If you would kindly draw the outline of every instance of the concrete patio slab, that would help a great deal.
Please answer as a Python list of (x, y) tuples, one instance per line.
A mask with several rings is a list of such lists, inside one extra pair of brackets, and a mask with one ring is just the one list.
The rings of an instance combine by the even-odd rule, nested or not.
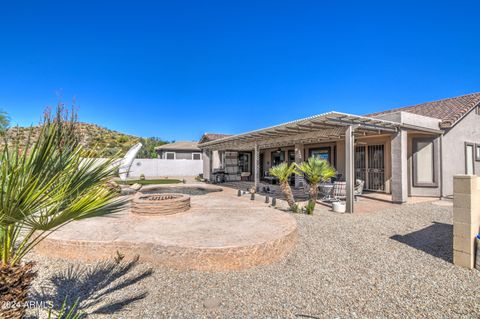
[[(225, 187), (223, 191), (191, 196), (191, 209), (185, 212), (166, 216), (140, 216), (132, 214), (129, 208), (114, 216), (100, 217), (71, 223), (51, 235), (36, 248), (37, 252), (50, 257), (85, 260), (87, 261), (110, 258), (118, 252), (127, 257), (140, 256), (140, 260), (145, 260), (157, 265), (183, 269), (215, 270), (242, 269), (274, 262), (283, 256), (294, 247), (297, 236), (296, 221), (291, 215), (269, 207), (263, 203), (236, 196), (236, 191)], [(172, 191), (178, 186), (162, 186)], [(202, 187), (219, 189), (217, 186), (202, 185)], [(146, 191), (153, 189), (146, 187)]]

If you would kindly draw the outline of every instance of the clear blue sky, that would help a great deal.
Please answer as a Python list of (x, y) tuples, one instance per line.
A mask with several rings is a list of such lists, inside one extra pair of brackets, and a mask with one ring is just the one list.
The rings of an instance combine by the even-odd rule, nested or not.
[(351, 3), (336, 1), (244, 1), (137, 1), (123, 2), (77, 1), (47, 2), (2, 1), (0, 5), (0, 107), (10, 113), (13, 122), (22, 125), (37, 123), (45, 106), (56, 104), (58, 93), (68, 105), (75, 96), (81, 120), (139, 136), (156, 136), (170, 140), (196, 140), (205, 132), (238, 133), (332, 110), (358, 114), (480, 91), (480, 1), (383, 1), (379, 2), (357, 1)]

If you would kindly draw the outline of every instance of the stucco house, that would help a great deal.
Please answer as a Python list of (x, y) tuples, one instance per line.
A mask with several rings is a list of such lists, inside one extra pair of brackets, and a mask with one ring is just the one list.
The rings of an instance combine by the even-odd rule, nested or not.
[(173, 160), (181, 160), (179, 159), (188, 160), (202, 160), (202, 151), (198, 146), (198, 142), (182, 141), (167, 144), (156, 147), (155, 149), (158, 155), (158, 158), (162, 159)]
[[(203, 150), (204, 162), (204, 178), (213, 180), (215, 171), (223, 170), (228, 181), (235, 181), (247, 177), (257, 184), (266, 177), (269, 168), (282, 162), (300, 162), (309, 157), (314, 156), (326, 159), (334, 166), (347, 182), (347, 209), (353, 213), (353, 184), (356, 179), (364, 179), (366, 190), (391, 194), (392, 202), (403, 203), (410, 196), (424, 196), (447, 197), (453, 195), (453, 176), (457, 174), (480, 174), (480, 92), (467, 95), (414, 105), (361, 116), (336, 112), (330, 112), (270, 127), (232, 136), (213, 136), (200, 140), (198, 147)], [(295, 177), (295, 187), (301, 187), (302, 180)]]

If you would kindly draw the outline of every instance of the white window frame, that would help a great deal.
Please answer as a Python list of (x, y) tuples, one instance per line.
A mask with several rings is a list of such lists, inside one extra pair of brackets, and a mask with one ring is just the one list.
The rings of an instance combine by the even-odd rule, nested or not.
[[(198, 152), (193, 152), (192, 155), (192, 160), (202, 160), (202, 153)], [(197, 154), (201, 157), (199, 159), (195, 159), (194, 156), (196, 154)]]
[[(176, 152), (165, 152), (165, 159), (170, 160), (175, 160), (176, 158)], [(168, 154), (173, 154), (174, 156), (174, 158), (173, 159), (169, 159), (168, 156)]]

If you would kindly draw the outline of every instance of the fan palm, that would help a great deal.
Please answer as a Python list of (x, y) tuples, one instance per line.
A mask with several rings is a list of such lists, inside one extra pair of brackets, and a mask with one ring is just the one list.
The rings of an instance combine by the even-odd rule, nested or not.
[(280, 164), (269, 169), (269, 173), (273, 176), (278, 178), (280, 186), (286, 198), (287, 203), (292, 210), (295, 209), (296, 206), (294, 198), (289, 182), (290, 176), (295, 173), (296, 167), (292, 164), (288, 164), (284, 162)]
[(296, 166), (309, 186), (309, 201), (307, 205), (307, 213), (312, 214), (315, 207), (316, 201), (318, 194), (318, 187), (319, 183), (327, 180), (336, 175), (336, 170), (325, 160), (319, 159), (314, 157), (310, 157), (307, 161), (300, 164)]
[[(24, 147), (20, 146), (20, 141), (5, 141), (0, 152), (0, 304), (9, 302), (19, 304), (26, 302), (29, 288), (35, 274), (32, 269), (32, 263), (23, 263), (24, 256), (52, 232), (72, 221), (118, 212), (126, 202), (118, 198), (116, 191), (104, 186), (116, 173), (115, 159), (109, 159), (100, 163), (93, 158), (84, 158), (85, 153), (77, 137), (75, 116), (68, 117), (62, 107), (58, 107), (57, 112), (54, 116), (46, 114), (39, 134), (35, 142), (31, 142), (31, 133)], [(21, 318), (24, 314), (24, 308), (11, 308), (9, 309), (0, 309), (1, 318)]]

